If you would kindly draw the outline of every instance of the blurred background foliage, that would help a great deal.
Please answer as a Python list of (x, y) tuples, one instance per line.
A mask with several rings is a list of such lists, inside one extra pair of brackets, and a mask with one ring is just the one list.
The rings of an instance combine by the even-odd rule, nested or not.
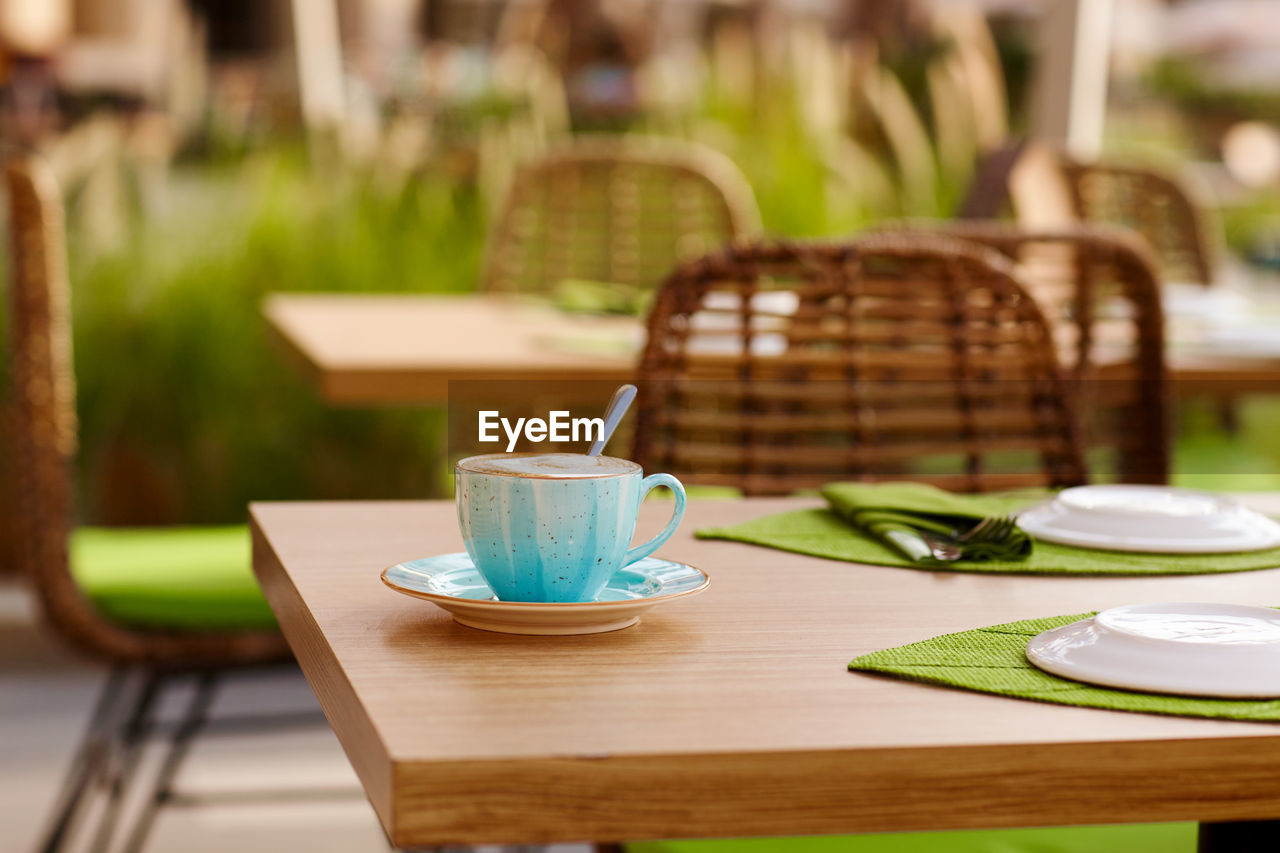
[[(142, 126), (86, 107), (79, 135), (107, 139), (66, 184), (82, 448), (79, 456), (83, 517), (97, 524), (239, 521), (249, 500), (417, 497), (440, 494), (445, 485), (445, 417), (441, 410), (335, 409), (323, 403), (272, 341), (259, 305), (270, 291), (451, 292), (476, 287), (489, 217), (513, 164), (568, 130), (621, 129), (692, 138), (723, 151), (743, 169), (756, 193), (767, 232), (792, 236), (841, 235), (893, 217), (949, 217), (968, 186), (977, 156), (1023, 129), (1033, 50), (1026, 26), (1005, 22), (974, 38), (972, 16), (956, 15), (921, 25), (906, 19), (876, 23), (901, 30), (859, 43), (856, 26), (839, 51), (823, 29), (796, 27), (762, 55), (758, 29), (724, 27), (690, 66), (645, 69), (646, 109), (593, 122), (570, 114), (554, 76), (526, 57), (492, 62), (461, 97), (384, 103), (373, 140), (307, 139), (211, 105), (177, 150), (157, 158)], [(1227, 96), (1208, 90), (1195, 69), (1170, 59), (1115, 87), (1106, 149), (1178, 162), (1219, 157), (1213, 124), (1277, 114), (1276, 94)], [(1177, 467), (1199, 485), (1280, 486), (1280, 445), (1274, 437), (1280, 407), (1263, 399), (1246, 405), (1235, 438), (1195, 406), (1185, 413)], [(1230, 248), (1264, 262), (1280, 221), (1280, 193), (1269, 187), (1245, 189), (1222, 212)], [(982, 93), (974, 95), (973, 69), (985, 63), (997, 71)], [(461, 67), (469, 74), (479, 65), (464, 51)]]
[(75, 197), (68, 211), (82, 446), (80, 460), (85, 515), (106, 524), (242, 519), (248, 499), (417, 496), (438, 491), (443, 419), (439, 412), (336, 410), (324, 405), (296, 374), (271, 339), (258, 305), (271, 291), (450, 291), (470, 288), (477, 276), (484, 227), (476, 187), (427, 172), (383, 182), (367, 169), (316, 172), (298, 148), (281, 143), (264, 146), (234, 163), (175, 166), (164, 196), (150, 210), (133, 204), (119, 243), (103, 248), (85, 233), (86, 211)]
[[(81, 437), (80, 492), (85, 519), (109, 525), (241, 520), (248, 500), (418, 497), (442, 493), (445, 421), (441, 410), (335, 409), (322, 402), (273, 341), (259, 308), (265, 294), (275, 291), (451, 292), (475, 289), (492, 201), (487, 170), (507, 171), (508, 163), (461, 164), (442, 143), (443, 156), (406, 158), (412, 165), (390, 166), (382, 156), (361, 160), (325, 156), (323, 143), (308, 150), (289, 138), (258, 138), (248, 145), (213, 126), (170, 166), (160, 186), (150, 186), (125, 155), (104, 160), (70, 190), (67, 209)], [(767, 232), (811, 237), (845, 233), (888, 217), (941, 215), (964, 188), (960, 180), (933, 183), (916, 208), (902, 203), (892, 172), (869, 152), (816, 146), (790, 87), (783, 87), (764, 116), (744, 104), (718, 103), (709, 88), (694, 119), (637, 121), (629, 129), (687, 136), (724, 150), (744, 169), (758, 196)], [(506, 122), (512, 108), (497, 98), (484, 98), (451, 116), (450, 131), (468, 134)], [(865, 169), (840, 169), (838, 153), (856, 159)], [(501, 149), (485, 156), (500, 160), (513, 155)]]

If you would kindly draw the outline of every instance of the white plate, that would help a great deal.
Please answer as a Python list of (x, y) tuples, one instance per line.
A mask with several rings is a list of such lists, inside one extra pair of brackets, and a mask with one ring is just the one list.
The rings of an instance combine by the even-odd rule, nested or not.
[(1100, 485), (1065, 489), (1051, 500), (1019, 513), (1019, 526), (1034, 538), (1056, 543), (1105, 550), (1166, 553), (1224, 553), (1256, 551), (1280, 546), (1280, 524), (1247, 508), (1234, 499), (1207, 493), (1158, 486)]
[(1032, 664), (1052, 674), (1087, 683), (1150, 692), (1222, 698), (1280, 698), (1280, 611), (1263, 607), (1206, 603), (1133, 604), (1105, 610), (1094, 617), (1039, 634), (1030, 641), (1025, 654)]
[(635, 625), (644, 611), (673, 598), (699, 593), (709, 586), (709, 578), (699, 568), (655, 557), (644, 558), (615, 573), (596, 601), (575, 603), (515, 602), (497, 600), (467, 553), (459, 552), (401, 563), (384, 570), (381, 580), (399, 593), (430, 601), (453, 615), (456, 621), (469, 627), (501, 633), (540, 635), (567, 635), (599, 633), (618, 630)]

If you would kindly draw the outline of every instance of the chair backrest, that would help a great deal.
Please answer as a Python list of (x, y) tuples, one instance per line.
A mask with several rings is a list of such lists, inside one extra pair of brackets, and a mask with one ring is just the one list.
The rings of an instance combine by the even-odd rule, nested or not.
[(277, 633), (207, 634), (136, 630), (116, 624), (103, 617), (81, 592), (70, 569), (69, 540), (74, 518), (72, 467), (76, 451), (77, 433), (69, 287), (66, 264), (64, 213), (59, 190), (50, 169), (34, 155), (15, 155), (6, 160), (4, 170), (10, 225), (10, 373), (12, 381), (12, 441), (15, 476), (14, 559), (34, 588), (41, 603), (43, 616), (62, 637), (90, 655), (112, 660), (161, 662), (200, 665), (278, 659), (285, 649)]
[(963, 220), (994, 219), (1001, 214), (1010, 194), (1010, 184), (1013, 172), (1024, 155), (1027, 144), (1026, 139), (1016, 139), (1008, 142), (991, 151), (984, 153), (978, 160), (973, 178), (964, 196), (956, 209), (956, 217)]
[(981, 155), (978, 160), (973, 179), (956, 212), (957, 219), (980, 220), (1002, 218), (1011, 212), (1022, 228), (1040, 230), (1064, 228), (1079, 224), (1080, 217), (1072, 198), (1072, 193), (1062, 168), (1062, 155), (1056, 146), (1035, 140), (1019, 139), (1010, 141)]
[(1071, 159), (1052, 146), (1040, 143), (1011, 143), (988, 154), (980, 161), (974, 182), (959, 211), (962, 219), (994, 218), (1002, 213), (1006, 202), (1011, 202), (1018, 224), (1027, 229), (1044, 230), (1065, 228), (1081, 223), (1123, 226), (1140, 234), (1154, 251), (1160, 280), (1211, 284), (1215, 267), (1216, 243), (1206, 222), (1207, 216), (1189, 189), (1173, 177), (1151, 168), (1105, 162), (1083, 162)]
[(17, 492), (18, 559), (31, 574), (42, 566), (66, 564), (66, 539), (73, 512), (70, 469), (76, 450), (75, 390), (68, 305), (69, 297), (63, 240), (62, 208), (55, 182), (45, 165), (30, 157), (17, 157), (7, 160), (5, 171), (11, 232), (10, 251), (10, 338), (13, 399), (12, 420)]
[(1016, 282), (1005, 259), (989, 249), (936, 235), (900, 233), (872, 235), (841, 244), (769, 243), (736, 246), (679, 267), (662, 287), (648, 321), (648, 338), (641, 365), (634, 458), (650, 471), (671, 471), (691, 483), (734, 486), (749, 494), (782, 494), (836, 480), (915, 479), (962, 491), (1077, 484), (1088, 479), (1067, 387), (1060, 376), (1049, 327), (1036, 304)]
[(714, 250), (730, 240), (759, 230), (759, 215), (750, 186), (734, 164), (716, 151), (681, 141), (649, 138), (588, 136), (517, 169), (492, 234), (481, 289), (488, 292), (546, 295), (564, 280), (578, 279), (654, 288), (678, 261)]
[(1065, 159), (1061, 167), (1067, 179), (1076, 215), (1084, 222), (1113, 224), (1129, 228), (1141, 234), (1157, 254), (1161, 279), (1207, 285), (1213, 282), (1214, 259), (1203, 215), (1185, 187), (1175, 178), (1150, 168), (1099, 162), (1085, 163)]
[(68, 546), (73, 517), (72, 467), (77, 441), (74, 376), (63, 211), (58, 188), (49, 167), (33, 156), (16, 155), (5, 161), (10, 233), (10, 372), (12, 383), (12, 436), (14, 479), (14, 558), (23, 573), (33, 583), (45, 606), (45, 613), (63, 633), (87, 646), (96, 645), (99, 621), (91, 605), (82, 597), (71, 575)]
[(1082, 225), (1055, 230), (1022, 230), (990, 221), (960, 223), (929, 223), (927, 229), (995, 249), (1015, 263), (1018, 279), (1039, 304), (1051, 326), (1064, 373), (1069, 379), (1081, 417), (1085, 445), (1092, 450), (1103, 449), (1113, 457), (1105, 466), (1125, 482), (1166, 484), (1170, 468), (1170, 406), (1164, 354), (1164, 320), (1155, 263), (1150, 250), (1138, 234), (1112, 226)]

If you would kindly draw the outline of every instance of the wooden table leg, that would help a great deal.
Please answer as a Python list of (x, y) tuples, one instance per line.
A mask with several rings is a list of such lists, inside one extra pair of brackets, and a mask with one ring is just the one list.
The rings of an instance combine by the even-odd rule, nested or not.
[(1198, 853), (1259, 853), (1280, 850), (1280, 819), (1267, 821), (1255, 821), (1216, 823), (1201, 823), (1199, 827), (1198, 842)]

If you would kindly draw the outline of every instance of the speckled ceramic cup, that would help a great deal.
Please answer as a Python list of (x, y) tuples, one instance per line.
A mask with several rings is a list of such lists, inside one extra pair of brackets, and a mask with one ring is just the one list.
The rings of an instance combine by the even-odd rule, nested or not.
[[(464, 459), (456, 466), (456, 497), (460, 527), (468, 554), (499, 600), (535, 602), (587, 602), (595, 599), (616, 571), (653, 553), (673, 534), (683, 517), (686, 499), (683, 484), (667, 473), (643, 477), (639, 464), (623, 459), (572, 454), (491, 454)], [(677, 496), (673, 516), (662, 532), (644, 544), (630, 547), (640, 505), (649, 490), (666, 485)]]

